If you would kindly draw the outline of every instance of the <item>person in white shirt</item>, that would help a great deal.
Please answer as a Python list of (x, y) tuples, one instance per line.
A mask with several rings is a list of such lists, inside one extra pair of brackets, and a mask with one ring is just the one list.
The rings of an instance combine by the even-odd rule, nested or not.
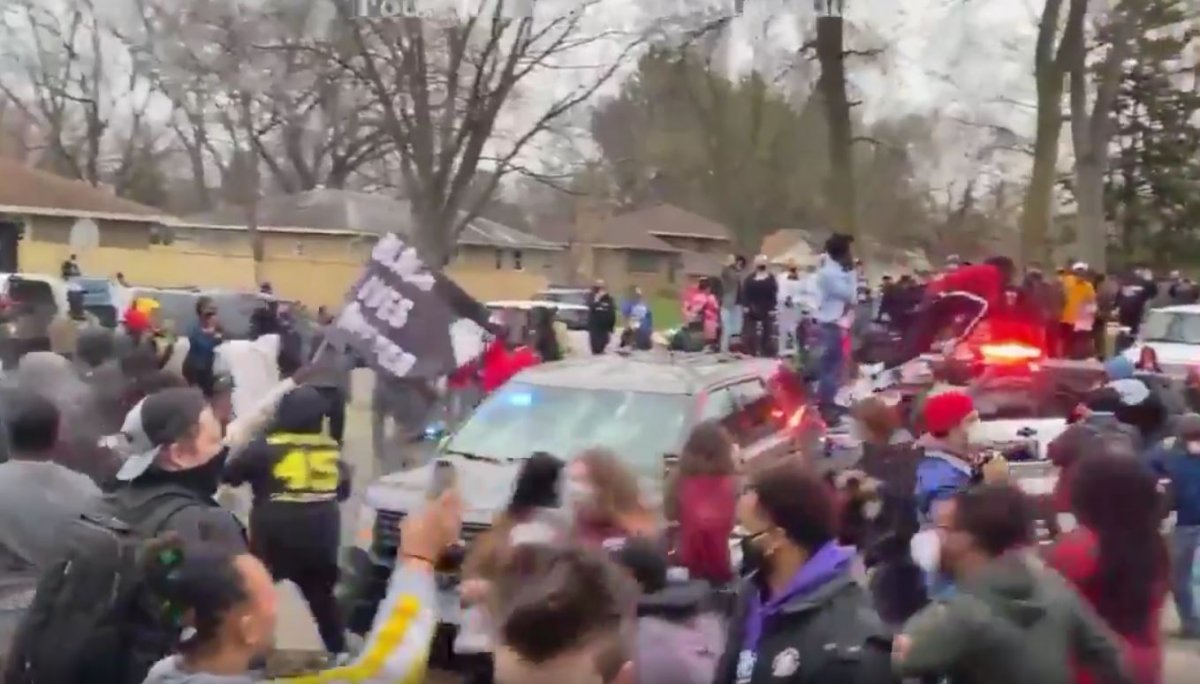
[(778, 276), (778, 321), (779, 335), (778, 348), (781, 355), (793, 354), (798, 348), (798, 329), (805, 314), (802, 303), (805, 287), (804, 277), (800, 274), (798, 265), (795, 259), (789, 259), (786, 265), (786, 271)]

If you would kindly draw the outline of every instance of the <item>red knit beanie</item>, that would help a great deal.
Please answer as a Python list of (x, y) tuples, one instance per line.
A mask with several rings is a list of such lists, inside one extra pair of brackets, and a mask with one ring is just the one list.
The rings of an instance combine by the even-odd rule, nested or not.
[(945, 434), (959, 425), (969, 416), (975, 412), (973, 401), (970, 396), (963, 392), (957, 391), (950, 391), (930, 397), (926, 401), (924, 408), (924, 422), (927, 432), (935, 434)]

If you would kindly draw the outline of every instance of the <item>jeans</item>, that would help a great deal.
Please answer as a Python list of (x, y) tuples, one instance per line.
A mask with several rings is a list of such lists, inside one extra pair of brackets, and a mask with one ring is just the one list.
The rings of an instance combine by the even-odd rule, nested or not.
[(844, 360), (843, 329), (836, 323), (822, 323), (819, 330), (821, 349), (818, 367), (818, 401), (821, 406), (832, 405), (842, 381)]
[(740, 335), (743, 327), (743, 311), (741, 306), (735, 304), (721, 307), (721, 325), (720, 348), (723, 353), (729, 351), (731, 337), (734, 335)]
[(1182, 629), (1186, 632), (1197, 632), (1200, 628), (1196, 613), (1197, 609), (1193, 588), (1195, 579), (1194, 567), (1197, 549), (1200, 545), (1200, 526), (1176, 526), (1172, 532), (1171, 541), (1172, 549), (1172, 590)]

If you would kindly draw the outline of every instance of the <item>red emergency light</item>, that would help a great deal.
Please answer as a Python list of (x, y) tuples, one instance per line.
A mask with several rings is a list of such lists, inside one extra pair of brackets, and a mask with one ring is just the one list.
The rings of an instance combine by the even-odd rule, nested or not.
[(1038, 361), (1043, 358), (1043, 351), (1039, 347), (1017, 342), (994, 343), (982, 344), (979, 349), (980, 355), (984, 361), (989, 363), (1008, 364), (1029, 363)]

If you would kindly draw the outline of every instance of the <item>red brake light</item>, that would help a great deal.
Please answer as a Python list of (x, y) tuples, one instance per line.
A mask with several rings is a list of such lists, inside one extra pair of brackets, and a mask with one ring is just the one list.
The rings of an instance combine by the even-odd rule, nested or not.
[(1043, 357), (1043, 351), (1038, 347), (1016, 342), (1001, 343), (986, 344), (980, 345), (980, 354), (985, 361), (996, 363), (1018, 363), (1038, 361)]

